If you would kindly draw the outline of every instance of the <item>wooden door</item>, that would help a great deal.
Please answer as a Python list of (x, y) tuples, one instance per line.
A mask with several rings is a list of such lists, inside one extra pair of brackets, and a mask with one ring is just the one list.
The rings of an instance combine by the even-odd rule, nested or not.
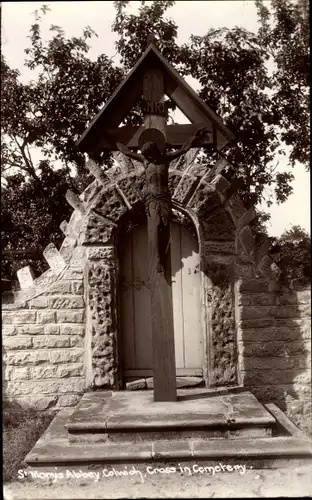
[[(125, 236), (122, 241), (120, 286), (121, 340), (124, 374), (125, 378), (153, 375), (150, 291), (148, 277), (147, 229), (144, 225), (136, 228)], [(203, 357), (203, 346), (201, 326), (200, 286), (199, 258), (197, 241), (193, 235), (183, 226), (173, 222), (171, 232), (171, 251), (173, 308), (175, 339), (175, 350), (177, 375), (202, 375)]]

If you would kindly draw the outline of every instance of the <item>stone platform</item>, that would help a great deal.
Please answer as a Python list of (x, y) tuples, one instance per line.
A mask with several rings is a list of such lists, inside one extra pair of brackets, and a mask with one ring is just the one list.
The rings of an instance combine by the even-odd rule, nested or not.
[(175, 439), (236, 437), (240, 436), (257, 437), (271, 435), (275, 420), (250, 392), (227, 395), (216, 395), (204, 389), (178, 390), (178, 402), (154, 402), (152, 391), (141, 391), (134, 393), (125, 391), (119, 392), (98, 392), (85, 394), (65, 426), (67, 430), (70, 442), (120, 442), (124, 441), (137, 442), (150, 439)]
[(153, 393), (146, 391), (131, 393), (126, 391), (114, 392), (97, 392), (85, 394), (75, 409), (68, 409), (60, 411), (44, 434), (36, 444), (25, 460), (29, 465), (38, 467), (79, 465), (87, 467), (94, 464), (123, 463), (138, 461), (158, 460), (163, 461), (176, 459), (185, 460), (226, 461), (234, 458), (261, 465), (272, 466), (284, 461), (312, 459), (312, 442), (274, 405), (263, 406), (249, 391), (220, 394), (204, 389), (181, 390), (178, 393), (178, 401), (171, 403), (153, 402)]

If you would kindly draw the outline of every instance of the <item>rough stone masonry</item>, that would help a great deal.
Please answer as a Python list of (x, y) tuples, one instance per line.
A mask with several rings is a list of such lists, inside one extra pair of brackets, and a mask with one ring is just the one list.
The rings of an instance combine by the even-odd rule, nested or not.
[[(120, 344), (118, 294), (118, 243), (122, 231), (139, 223), (143, 199), (144, 171), (140, 164), (115, 154), (117, 165), (91, 183), (78, 199), (69, 193), (67, 200), (75, 208), (70, 221), (61, 225), (65, 237), (59, 252), (51, 243), (43, 253), (51, 268), (35, 280), (30, 269), (19, 273), (21, 290), (15, 293), (13, 301), (2, 299), (2, 323), (4, 398), (41, 409), (75, 406), (86, 389), (123, 387), (122, 362), (120, 358)], [(311, 431), (311, 299), (310, 284), (297, 282), (289, 289), (276, 286), (279, 271), (267, 253), (267, 244), (258, 249), (249, 223), (255, 215), (254, 211), (247, 211), (238, 195), (221, 173), (226, 164), (221, 160), (208, 174), (195, 162), (197, 150), (191, 149), (184, 159), (171, 164), (169, 183), (174, 207), (174, 221), (184, 225), (197, 237), (199, 245), (204, 327), (203, 335), (204, 355), (203, 377), (206, 385), (212, 387), (245, 385), (263, 402), (273, 401), (305, 430)]]

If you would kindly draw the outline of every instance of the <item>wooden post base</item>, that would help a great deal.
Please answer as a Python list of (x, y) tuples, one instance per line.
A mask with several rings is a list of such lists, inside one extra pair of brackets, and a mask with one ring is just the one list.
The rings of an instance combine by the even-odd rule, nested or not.
[(167, 251), (166, 256), (165, 268), (163, 272), (157, 272), (157, 264), (156, 266), (157, 253), (156, 249), (157, 239), (156, 235), (157, 227), (152, 219), (148, 217), (149, 251), (149, 258), (151, 282), (152, 337), (153, 353), (154, 401), (177, 401), (174, 334), (171, 275), (171, 264), (170, 245)]

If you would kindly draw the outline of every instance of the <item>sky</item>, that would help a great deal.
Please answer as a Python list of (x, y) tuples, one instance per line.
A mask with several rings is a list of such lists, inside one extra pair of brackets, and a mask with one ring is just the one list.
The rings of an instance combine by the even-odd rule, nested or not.
[[(33, 12), (44, 3), (50, 6), (51, 11), (45, 17), (43, 33), (43, 37), (50, 37), (49, 26), (53, 24), (61, 26), (65, 31), (66, 36), (80, 36), (84, 27), (89, 26), (98, 34), (98, 38), (94, 38), (90, 41), (91, 49), (88, 56), (93, 59), (103, 52), (118, 62), (114, 45), (117, 39), (116, 34), (111, 32), (111, 26), (115, 16), (115, 9), (112, 1), (100, 1), (50, 2), (46, 1), (40, 2), (2, 2), (2, 52), (7, 59), (11, 67), (19, 69), (21, 73), (21, 80), (25, 82), (34, 77), (33, 73), (23, 65), (25, 58), (24, 50), (28, 45), (29, 28), (33, 20)], [(253, 1), (238, 0), (222, 1), (196, 1), (178, 0), (174, 6), (167, 10), (167, 16), (173, 19), (179, 27), (178, 34), (178, 44), (186, 42), (191, 34), (204, 35), (210, 27), (217, 28), (224, 26), (229, 28), (240, 26), (252, 31), (258, 32), (256, 9)], [(289, 170), (294, 174), (293, 193), (286, 202), (280, 205), (275, 204), (268, 209), (265, 204), (257, 207), (270, 213), (272, 218), (268, 225), (268, 233), (273, 236), (279, 236), (293, 225), (299, 225), (310, 233), (310, 175), (300, 163), (293, 169), (287, 167), (287, 161), (284, 157), (280, 157), (278, 170), (282, 171)], [(131, 1), (129, 6), (131, 13), (136, 13), (141, 2)], [(197, 84), (195, 80), (190, 78), (186, 80), (197, 90)]]

